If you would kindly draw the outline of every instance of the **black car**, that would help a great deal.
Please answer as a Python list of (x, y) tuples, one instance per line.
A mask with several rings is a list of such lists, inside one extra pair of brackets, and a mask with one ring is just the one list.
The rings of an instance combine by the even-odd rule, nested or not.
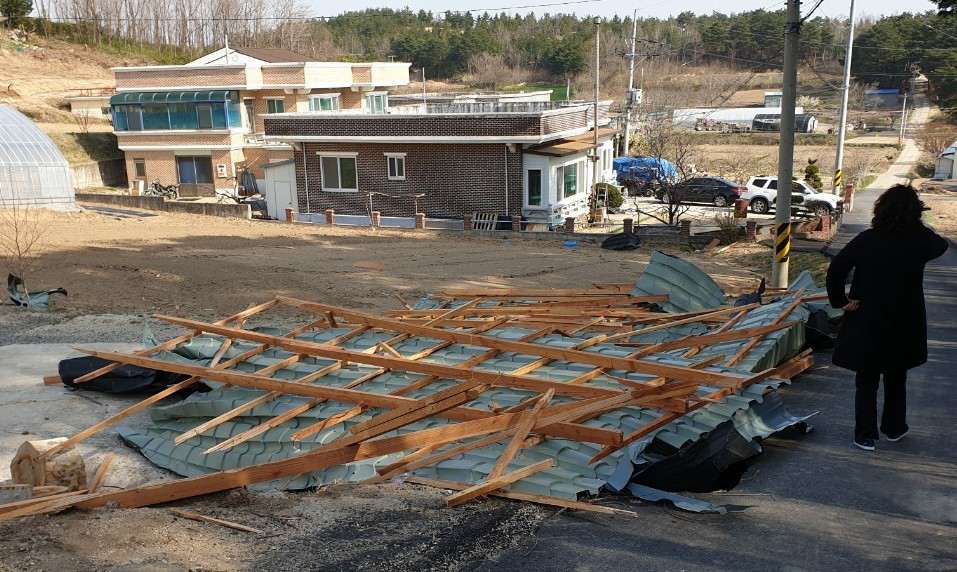
[(709, 203), (719, 207), (727, 206), (734, 203), (742, 194), (746, 192), (746, 188), (736, 183), (720, 177), (694, 177), (678, 183), (669, 189), (661, 188), (656, 191), (656, 198), (661, 201), (689, 203)]

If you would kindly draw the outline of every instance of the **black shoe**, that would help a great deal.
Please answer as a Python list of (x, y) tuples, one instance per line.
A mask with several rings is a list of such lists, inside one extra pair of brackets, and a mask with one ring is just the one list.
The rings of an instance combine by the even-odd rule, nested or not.
[(854, 441), (854, 445), (859, 448), (866, 451), (876, 451), (876, 443), (874, 439), (863, 439), (859, 440), (855, 439)]
[(903, 432), (898, 435), (894, 436), (890, 436), (885, 434), (888, 441), (895, 442), (900, 441), (909, 431), (909, 429), (905, 429)]

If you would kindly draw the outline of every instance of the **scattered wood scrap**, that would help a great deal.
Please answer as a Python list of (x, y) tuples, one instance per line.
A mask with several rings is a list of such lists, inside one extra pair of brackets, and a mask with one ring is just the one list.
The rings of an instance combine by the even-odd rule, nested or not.
[[(811, 365), (811, 356), (805, 352), (777, 367), (756, 373), (720, 366), (738, 364), (765, 338), (797, 325), (787, 319), (807, 298), (801, 293), (776, 293), (789, 300), (772, 323), (744, 328), (736, 324), (760, 304), (664, 314), (655, 306), (668, 296), (632, 296), (628, 284), (598, 284), (586, 289), (459, 289), (440, 292), (434, 308), (405, 309), (375, 314), (282, 296), (213, 323), (170, 316), (156, 316), (191, 332), (146, 349), (128, 353), (84, 350), (113, 363), (76, 379), (79, 384), (108, 373), (123, 363), (189, 376), (185, 380), (33, 455), (37, 463), (53, 458), (100, 431), (202, 379), (260, 391), (259, 395), (176, 436), (175, 444), (216, 433), (218, 427), (286, 394), (305, 398), (295, 406), (209, 447), (203, 454), (223, 452), (333, 400), (352, 406), (291, 433), (290, 444), (342, 424), (340, 437), (297, 456), (124, 490), (100, 491), (113, 457), (105, 457), (88, 488), (0, 506), (0, 519), (58, 511), (68, 507), (93, 508), (112, 503), (122, 507), (148, 506), (302, 474), (391, 454), (404, 455), (380, 467), (373, 483), (412, 473), (481, 448), (505, 445), (483, 479), (468, 484), (411, 476), (410, 481), (457, 491), (446, 500), (451, 507), (488, 495), (609, 514), (635, 513), (561, 498), (517, 492), (509, 487), (561, 465), (561, 459), (530, 457), (526, 451), (552, 438), (592, 444), (592, 464), (687, 414), (770, 377), (793, 377)], [(303, 324), (283, 336), (245, 328), (248, 321), (277, 306), (306, 314)], [(655, 419), (626, 434), (592, 419), (629, 406), (659, 410)], [(162, 360), (162, 352), (172, 351), (202, 335), (219, 340), (218, 350), (208, 363)], [(668, 337), (658, 344), (635, 341), (637, 336), (697, 323), (708, 329), (702, 336)], [(390, 373), (410, 374), (408, 384), (389, 393), (369, 390), (370, 382)], [(517, 404), (476, 406), (477, 400), (487, 392), (504, 388), (522, 395)], [(258, 529), (175, 509), (176, 515), (250, 532)], [(285, 350), (287, 356), (261, 368), (245, 362), (272, 350)], [(507, 372), (488, 367), (504, 354), (529, 358)], [(453, 346), (470, 349), (460, 362), (428, 358)], [(740, 349), (731, 356), (705, 354), (711, 345), (740, 341)], [(548, 372), (558, 363), (580, 366), (572, 379), (558, 379)], [(350, 366), (364, 372), (347, 383), (334, 383), (335, 373)], [(324, 364), (295, 379), (288, 375), (291, 367), (310, 363)], [(648, 359), (666, 352), (673, 360)]]
[(262, 530), (251, 527), (226, 520), (208, 516), (180, 509), (170, 509), (171, 513), (179, 517), (191, 520), (213, 524), (236, 530), (259, 534), (263, 534)]

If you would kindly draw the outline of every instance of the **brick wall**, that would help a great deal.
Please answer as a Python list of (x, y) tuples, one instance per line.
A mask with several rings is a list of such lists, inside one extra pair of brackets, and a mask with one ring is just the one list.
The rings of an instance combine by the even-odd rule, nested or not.
[(244, 159), (247, 167), (254, 175), (258, 179), (263, 179), (265, 176), (263, 165), (273, 162), (281, 161), (293, 158), (292, 151), (286, 150), (278, 150), (250, 147), (244, 148)]
[(148, 184), (155, 180), (159, 180), (163, 185), (175, 184), (178, 180), (174, 153), (170, 151), (130, 151), (125, 153), (125, 158), (128, 180), (132, 182), (137, 181), (134, 166), (134, 159), (144, 159), (146, 171), (145, 184)]
[(263, 85), (304, 85), (305, 81), (304, 66), (295, 67), (289, 66), (272, 67), (266, 66), (261, 68), (262, 79)]
[(246, 81), (245, 70), (241, 68), (210, 68), (198, 66), (185, 69), (169, 69), (126, 71), (114, 71), (116, 88), (142, 88), (165, 87), (171, 88), (205, 86), (224, 86), (245, 85)]
[(357, 66), (353, 65), (351, 69), (352, 73), (352, 81), (357, 84), (362, 83), (372, 83), (372, 71), (371, 66)]
[[(475, 212), (505, 213), (505, 144), (382, 144), (360, 143), (306, 143), (305, 148), (306, 165), (304, 170), (302, 150), (295, 153), (299, 211), (319, 213), (331, 207), (344, 214), (366, 214), (368, 210), (369, 192), (397, 195), (426, 194), (418, 202), (419, 210), (431, 217), (458, 217)], [(322, 192), (320, 160), (317, 151), (334, 152), (356, 152), (359, 191), (355, 193)], [(510, 214), (521, 214), (523, 198), (522, 153), (508, 153), (508, 198)], [(392, 198), (373, 195), (373, 207), (385, 216), (412, 216), (415, 204), (413, 198)], [(386, 153), (406, 153), (405, 181), (388, 181)], [(307, 200), (305, 191), (307, 178), (309, 191)]]

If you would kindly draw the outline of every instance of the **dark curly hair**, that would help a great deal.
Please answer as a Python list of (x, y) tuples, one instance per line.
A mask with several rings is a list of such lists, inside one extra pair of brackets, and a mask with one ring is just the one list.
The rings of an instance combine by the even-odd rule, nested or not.
[(873, 211), (872, 228), (880, 233), (896, 233), (909, 231), (920, 226), (922, 211), (926, 209), (924, 203), (919, 200), (917, 192), (912, 186), (899, 184), (891, 187), (876, 200)]

